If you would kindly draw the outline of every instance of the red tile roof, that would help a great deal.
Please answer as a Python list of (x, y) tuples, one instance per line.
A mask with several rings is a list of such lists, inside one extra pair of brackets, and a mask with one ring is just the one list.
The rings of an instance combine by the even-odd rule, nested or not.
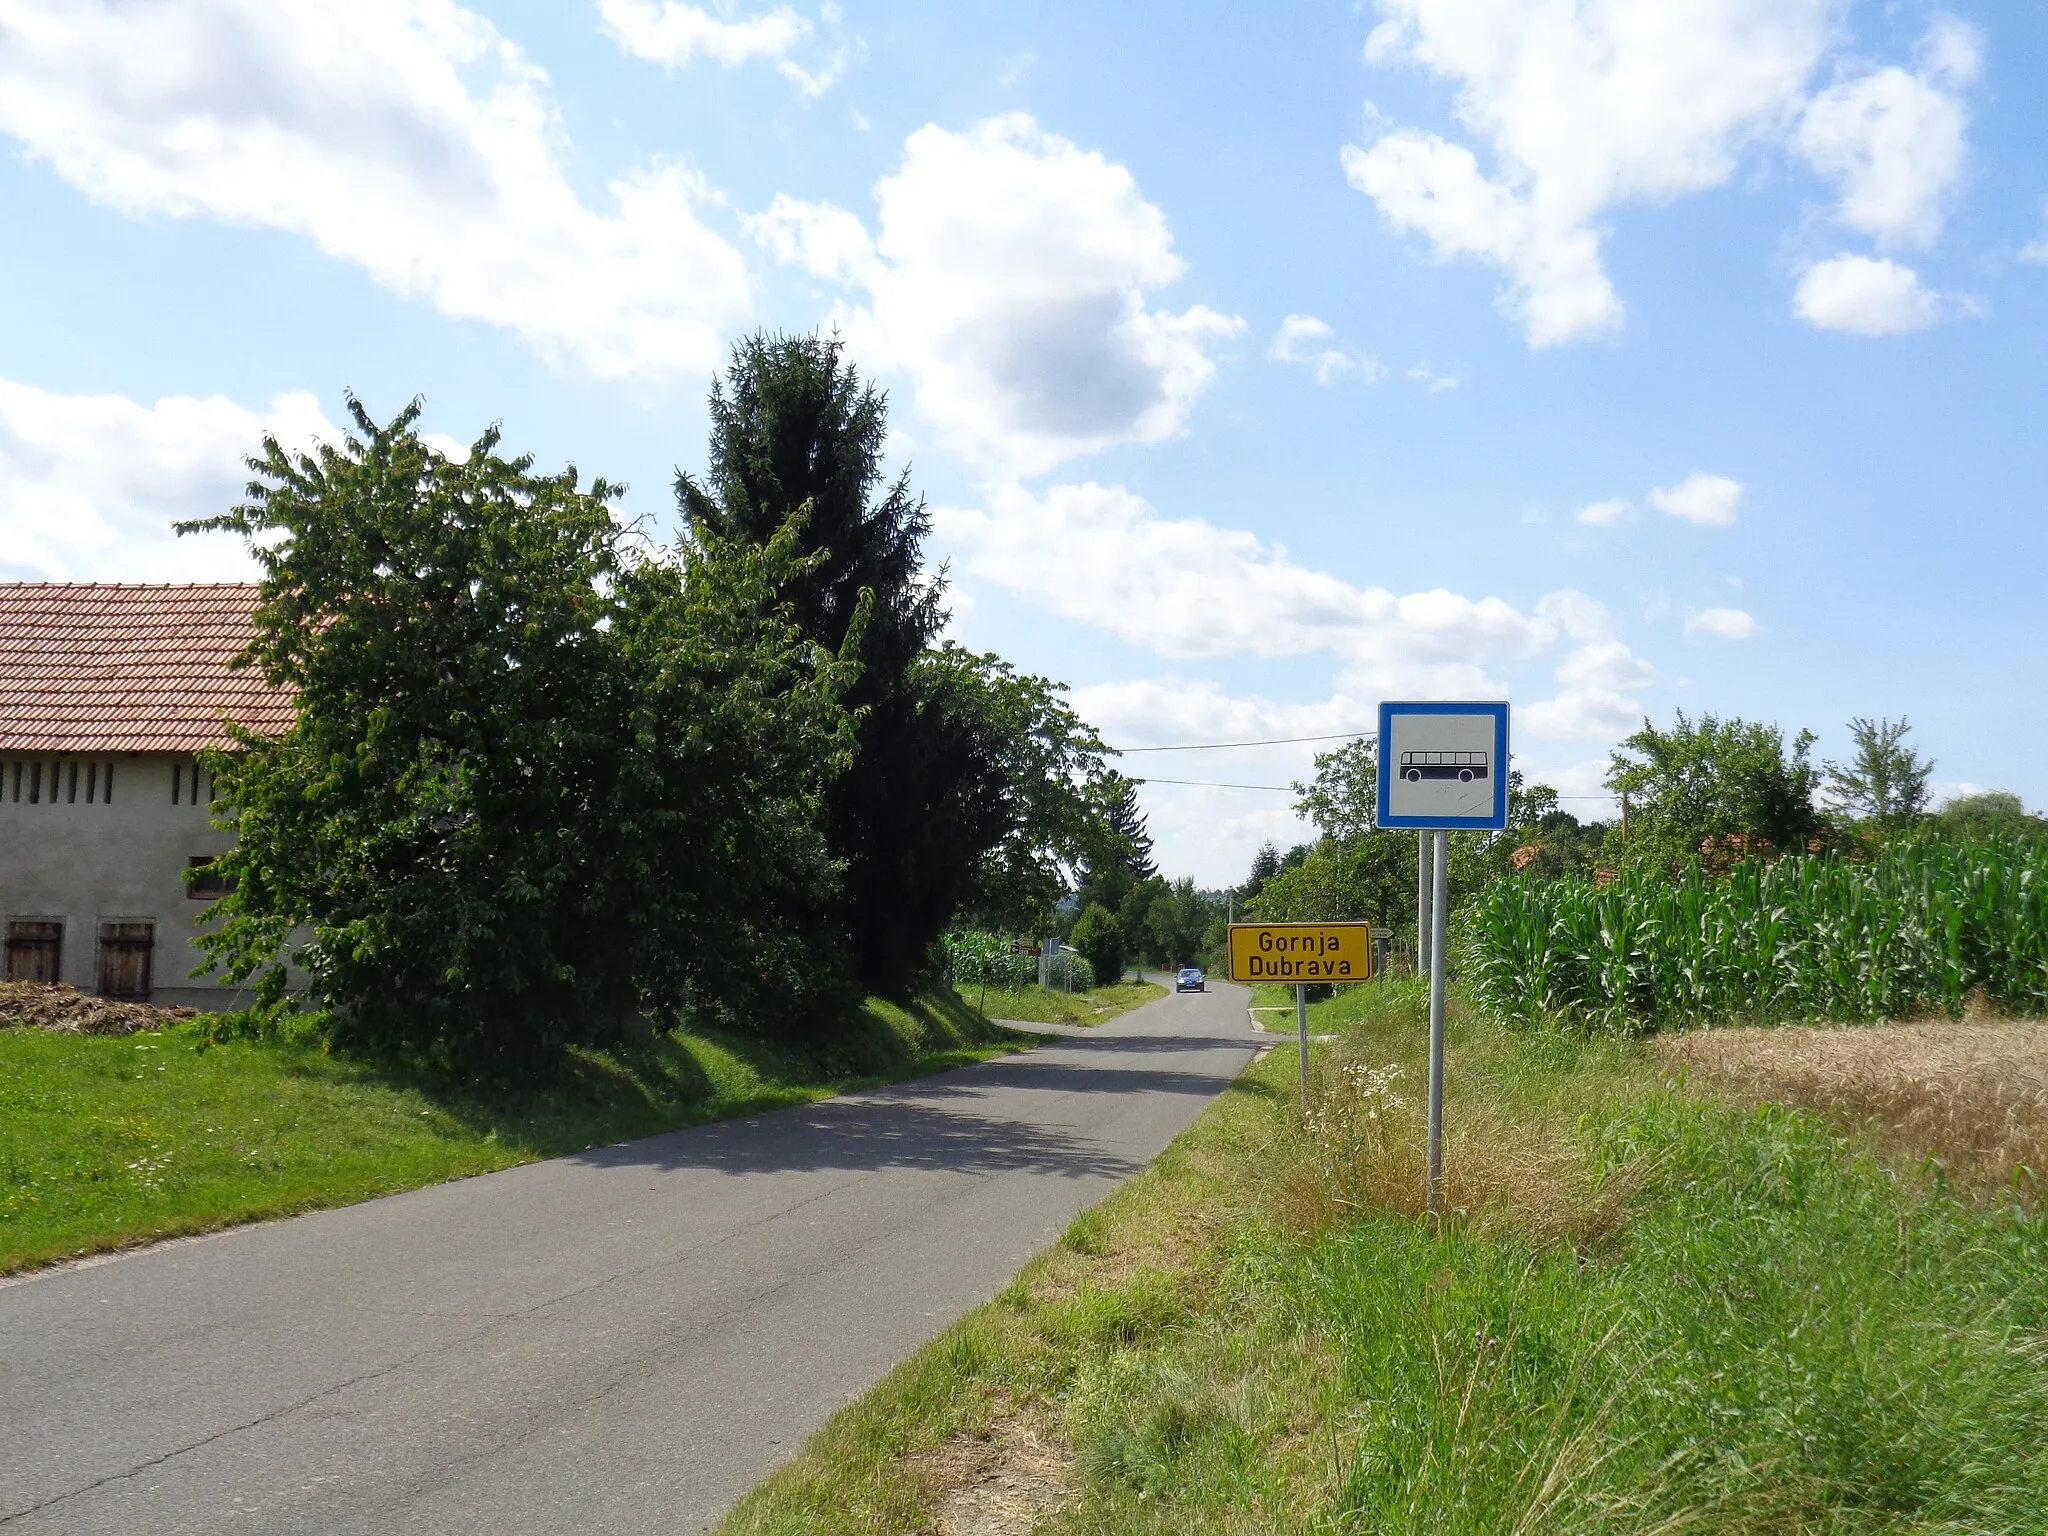
[(227, 745), (223, 716), (266, 734), (284, 730), (292, 720), (290, 697), (270, 687), (254, 669), (230, 670), (227, 664), (253, 636), (254, 585), (0, 584), (0, 750), (58, 752), (192, 751)]

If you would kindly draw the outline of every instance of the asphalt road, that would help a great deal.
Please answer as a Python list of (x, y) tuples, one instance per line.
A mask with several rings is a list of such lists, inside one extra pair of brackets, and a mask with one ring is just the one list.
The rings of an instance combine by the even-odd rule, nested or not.
[(1209, 994), (1172, 997), (1030, 1053), (883, 1090), (671, 1134), (0, 1285), (0, 1533), (191, 1533), (698, 1532), (848, 1401), (961, 1313), (992, 1295), (1076, 1215), (1138, 1170), (1199, 1114), (1256, 1050), (1241, 989), (1220, 985)]

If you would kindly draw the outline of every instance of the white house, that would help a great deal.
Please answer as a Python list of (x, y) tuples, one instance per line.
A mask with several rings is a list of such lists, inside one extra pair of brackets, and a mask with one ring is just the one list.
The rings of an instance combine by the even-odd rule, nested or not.
[(208, 863), (231, 843), (209, 818), (211, 787), (194, 754), (228, 744), (224, 719), (270, 733), (290, 725), (291, 703), (250, 670), (230, 670), (228, 663), (250, 640), (257, 590), (247, 585), (0, 584), (0, 920), (5, 926), (5, 976), (11, 980), (59, 981), (104, 995), (213, 1009), (237, 1006), (237, 994), (210, 977), (195, 979), (197, 919), (218, 889), (186, 882), (186, 870)]

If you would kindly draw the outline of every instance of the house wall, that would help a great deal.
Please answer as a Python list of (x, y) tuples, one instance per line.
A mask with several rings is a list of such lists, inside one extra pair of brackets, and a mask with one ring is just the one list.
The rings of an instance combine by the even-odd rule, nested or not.
[[(208, 787), (192, 758), (168, 754), (33, 755), (0, 753), (0, 922), (54, 918), (64, 923), (60, 979), (86, 992), (97, 990), (98, 938), (102, 922), (153, 922), (152, 1002), (216, 1010), (239, 1006), (249, 995), (188, 974), (200, 963), (195, 924), (210, 904), (188, 894), (183, 876), (191, 858), (224, 853), (233, 840), (209, 821)], [(108, 764), (113, 768), (113, 799), (103, 793)], [(31, 798), (35, 767), (41, 767), (40, 793)], [(173, 804), (174, 767), (180, 794)], [(59, 793), (51, 795), (53, 770)]]

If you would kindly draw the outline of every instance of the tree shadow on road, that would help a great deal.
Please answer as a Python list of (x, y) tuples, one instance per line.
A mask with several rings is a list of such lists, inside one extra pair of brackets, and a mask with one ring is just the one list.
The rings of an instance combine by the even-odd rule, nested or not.
[(1117, 1153), (1064, 1128), (960, 1111), (928, 1103), (894, 1103), (841, 1099), (585, 1152), (573, 1160), (600, 1166), (638, 1166), (670, 1171), (701, 1169), (736, 1175), (795, 1172), (915, 1169), (987, 1175), (1017, 1172), (1046, 1173), (1075, 1178), (1127, 1178), (1142, 1169), (1145, 1160)]

